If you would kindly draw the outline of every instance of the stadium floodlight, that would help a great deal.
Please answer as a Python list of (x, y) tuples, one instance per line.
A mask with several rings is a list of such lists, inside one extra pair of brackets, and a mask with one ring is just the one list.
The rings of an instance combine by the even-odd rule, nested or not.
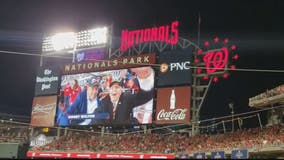
[(55, 51), (59, 51), (65, 49), (69, 49), (74, 48), (74, 47), (76, 40), (76, 36), (74, 32), (68, 32), (64, 33), (58, 33), (51, 37), (51, 39), (52, 45)]
[(107, 28), (105, 27), (101, 28), (99, 28), (91, 30), (89, 30), (91, 37), (91, 41), (96, 44), (102, 44), (106, 43), (107, 39)]
[(67, 49), (73, 49), (76, 43), (76, 34), (73, 32), (65, 32), (61, 33), (57, 33), (51, 36), (46, 37), (43, 41), (42, 51), (44, 52), (48, 52), (59, 51)]
[(89, 30), (81, 31), (78, 33), (77, 38), (77, 48), (86, 48), (103, 45), (107, 43), (108, 37), (108, 29), (107, 27), (103, 27), (101, 28), (97, 28)]
[(63, 51), (68, 51), (72, 50), (73, 51), (77, 49), (86, 49), (96, 47), (102, 47), (107, 44), (107, 43), (109, 39), (109, 28), (107, 27), (101, 27), (99, 28), (93, 28), (95, 29), (81, 31), (76, 33), (72, 32), (58, 33), (54, 35), (45, 37), (43, 41), (43, 44), (42, 49), (43, 53), (52, 52)]

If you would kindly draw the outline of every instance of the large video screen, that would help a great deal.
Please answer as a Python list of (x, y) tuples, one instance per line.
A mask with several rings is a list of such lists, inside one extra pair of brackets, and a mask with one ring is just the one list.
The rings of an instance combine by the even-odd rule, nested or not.
[(147, 66), (142, 67), (94, 72), (67, 75), (63, 75), (62, 78), (56, 116), (56, 125), (61, 126), (87, 125), (104, 124), (147, 124), (152, 123), (154, 88), (155, 73), (152, 67)]

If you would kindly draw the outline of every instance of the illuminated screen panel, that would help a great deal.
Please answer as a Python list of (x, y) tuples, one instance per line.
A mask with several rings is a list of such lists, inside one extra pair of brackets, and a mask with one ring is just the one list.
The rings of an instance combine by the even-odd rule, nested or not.
[(62, 76), (61, 87), (61, 95), (59, 100), (56, 118), (56, 125), (61, 126), (87, 125), (102, 124), (145, 124), (152, 123), (153, 102), (154, 92), (154, 79), (155, 74), (153, 68), (146, 66), (147, 67), (129, 68), (127, 69), (113, 70), (66, 75)]
[(176, 123), (185, 123), (189, 122), (190, 118), (190, 103), (191, 87), (187, 86), (183, 86), (181, 87), (180, 87), (158, 88), (157, 94), (156, 113), (156, 122), (157, 124)]
[(43, 96), (41, 97), (35, 97), (33, 100), (32, 110), (31, 117), (31, 125), (34, 126), (41, 126), (50, 127), (54, 126), (54, 120), (56, 109), (57, 96)]
[(96, 48), (98, 49), (87, 50), (81, 51), (76, 54), (76, 61), (79, 62), (85, 61), (98, 60), (103, 60), (105, 56), (106, 50), (105, 52), (105, 48)]

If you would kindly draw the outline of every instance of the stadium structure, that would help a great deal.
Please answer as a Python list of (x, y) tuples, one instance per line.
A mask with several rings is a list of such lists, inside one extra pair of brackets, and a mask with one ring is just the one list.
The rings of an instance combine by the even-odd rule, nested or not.
[[(216, 37), (199, 45), (195, 44), (192, 40), (182, 37), (178, 30), (180, 22), (174, 21), (169, 24), (156, 27), (133, 30), (123, 29), (119, 46), (112, 36), (113, 26), (100, 27), (90, 30), (75, 32), (60, 33), (44, 36), (40, 65), (36, 79), (35, 90), (30, 124), (25, 127), (14, 129), (13, 134), (2, 136), (12, 138), (16, 142), (21, 141), (21, 143), (9, 143), (3, 138), (1, 153), (2, 158), (20, 158), (24, 155), (29, 158), (116, 158), (120, 159), (133, 158), (141, 159), (146, 158), (197, 158), (234, 158), (283, 157), (284, 138), (283, 121), (283, 98), (284, 92), (283, 85), (249, 99), (249, 106), (259, 108), (257, 112), (234, 114), (234, 107), (231, 103), (232, 115), (208, 120), (200, 120), (200, 111), (207, 93), (210, 86), (221, 78), (228, 78), (230, 70), (236, 69), (234, 63), (238, 58), (235, 45), (230, 43), (228, 38), (223, 39)], [(111, 99), (112, 82), (116, 82), (122, 89), (123, 94), (138, 98), (125, 102), (121, 99), (113, 106), (112, 113), (105, 109), (99, 109), (98, 104), (107, 108), (107, 98)], [(96, 109), (82, 109), (83, 101), (78, 98), (87, 93), (90, 86), (95, 84), (98, 88)], [(22, 122), (11, 121), (2, 115), (2, 126), (24, 126)], [(245, 129), (241, 126), (249, 120), (259, 121), (259, 128)], [(263, 124), (260, 116), (264, 111), (268, 116), (268, 124)], [(122, 113), (118, 111), (120, 106), (131, 108)], [(127, 120), (119, 120), (120, 114), (126, 114)], [(10, 132), (11, 128), (2, 130), (3, 135)], [(209, 47), (210, 42), (214, 44), (214, 48)], [(86, 107), (92, 102), (86, 100)], [(18, 131), (24, 134), (15, 135)], [(75, 84), (78, 88), (73, 88)], [(231, 128), (226, 127), (231, 124)]]

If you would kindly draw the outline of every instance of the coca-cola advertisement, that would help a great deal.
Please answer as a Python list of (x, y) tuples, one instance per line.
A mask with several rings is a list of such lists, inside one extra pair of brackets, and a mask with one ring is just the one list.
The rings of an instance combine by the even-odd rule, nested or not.
[(42, 97), (36, 97), (33, 99), (33, 103), (31, 117), (31, 125), (34, 126), (42, 126), (49, 127), (54, 126), (54, 121), (56, 109), (57, 96), (44, 96)]
[(190, 118), (190, 105), (191, 87), (189, 86), (183, 86), (179, 87), (159, 88), (157, 92), (156, 114), (156, 124), (173, 123), (184, 123), (189, 122)]

